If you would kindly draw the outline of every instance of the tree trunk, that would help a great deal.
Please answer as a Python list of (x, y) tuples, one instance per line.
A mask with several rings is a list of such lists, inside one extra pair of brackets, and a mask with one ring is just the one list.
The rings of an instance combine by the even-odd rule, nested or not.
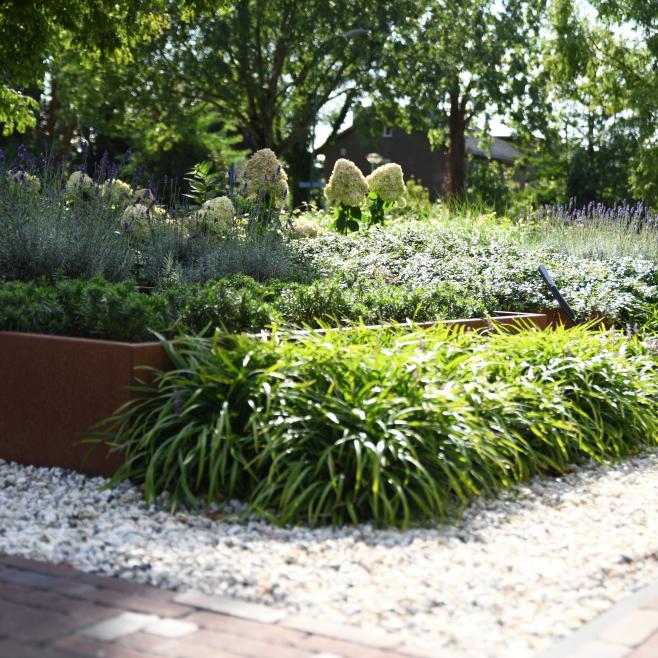
[[(309, 200), (309, 190), (298, 186), (300, 182), (309, 180), (310, 164), (310, 156), (306, 144), (297, 144), (281, 154), (288, 166), (289, 183), (292, 201), (292, 207), (297, 208)], [(317, 191), (313, 193), (317, 196)]]
[(466, 177), (466, 161), (465, 130), (466, 126), (464, 102), (460, 102), (459, 91), (452, 91), (450, 98), (449, 135), (448, 166), (448, 176), (445, 186), (448, 197), (452, 199), (459, 198), (464, 194)]

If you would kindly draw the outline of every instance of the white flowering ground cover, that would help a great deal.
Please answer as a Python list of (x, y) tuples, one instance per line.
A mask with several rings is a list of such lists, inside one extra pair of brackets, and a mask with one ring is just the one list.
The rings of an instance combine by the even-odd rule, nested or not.
[(474, 657), (525, 658), (594, 617), (621, 598), (658, 576), (658, 516), (654, 510), (658, 494), (658, 452), (605, 468), (585, 466), (561, 478), (536, 481), (494, 500), (480, 500), (470, 506), (460, 524), (398, 532), (365, 526), (337, 529), (277, 528), (265, 522), (229, 519), (146, 509), (137, 490), (127, 484), (114, 491), (97, 491), (104, 481), (54, 469), (22, 467), (0, 461), (0, 552), (71, 564), (76, 567), (176, 589), (190, 588), (235, 596), (354, 625), (377, 627), (435, 641)]

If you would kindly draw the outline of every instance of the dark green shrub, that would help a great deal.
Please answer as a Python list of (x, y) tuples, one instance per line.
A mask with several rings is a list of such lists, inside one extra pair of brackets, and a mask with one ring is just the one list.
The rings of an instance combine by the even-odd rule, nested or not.
[(0, 285), (0, 330), (33, 332), (123, 341), (146, 341), (154, 339), (151, 329), (164, 333), (174, 320), (164, 298), (156, 295), (145, 295), (136, 291), (134, 281), (128, 280), (118, 284), (111, 284), (98, 275), (90, 281), (80, 280), (61, 280), (52, 285), (45, 282), (37, 283), (10, 282)]
[(256, 331), (274, 323), (277, 317), (273, 308), (266, 300), (270, 295), (264, 287), (253, 279), (244, 275), (235, 275), (201, 285), (181, 284), (170, 286), (162, 291), (172, 306), (177, 307), (178, 326), (197, 333), (209, 327), (211, 332), (217, 327), (229, 332)]

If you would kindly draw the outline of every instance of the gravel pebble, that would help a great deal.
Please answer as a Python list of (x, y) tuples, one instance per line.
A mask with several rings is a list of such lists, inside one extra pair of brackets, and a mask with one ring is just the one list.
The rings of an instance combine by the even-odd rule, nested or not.
[(24, 467), (0, 461), (0, 552), (70, 564), (88, 572), (103, 573), (178, 590), (195, 589), (264, 603), (341, 623), (380, 628), (424, 639), (482, 658), (525, 658), (587, 622), (625, 596), (658, 576), (658, 452), (653, 452), (606, 468), (588, 465), (555, 479), (536, 479), (495, 499), (476, 499), (458, 524), (403, 531), (375, 529), (367, 525), (339, 529), (279, 528), (257, 519), (223, 520), (182, 512), (172, 514), (145, 506), (136, 487), (124, 483), (116, 490), (99, 491), (105, 481), (58, 469)]

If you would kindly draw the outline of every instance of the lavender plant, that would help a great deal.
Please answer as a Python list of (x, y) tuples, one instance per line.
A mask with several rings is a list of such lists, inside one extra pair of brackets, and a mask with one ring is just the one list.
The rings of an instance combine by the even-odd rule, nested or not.
[(62, 170), (44, 155), (38, 160), (29, 156), (24, 149), (19, 149), (16, 162), (6, 164), (4, 157), (0, 158), (0, 213), (3, 228), (0, 243), (0, 276), (10, 279), (30, 280), (45, 276), (51, 279), (58, 276), (90, 278), (100, 273), (110, 280), (117, 281), (129, 277), (134, 262), (129, 237), (122, 229), (119, 219), (120, 209), (107, 202), (97, 185), (80, 187), (77, 191), (72, 187), (67, 187)]
[(575, 256), (589, 258), (615, 258), (621, 256), (637, 257), (658, 260), (658, 211), (640, 202), (634, 205), (626, 204), (608, 207), (603, 204), (592, 202), (582, 207), (577, 206), (576, 200), (572, 198), (568, 203), (544, 207), (534, 212), (527, 213), (518, 219), (519, 224), (527, 228), (523, 239), (532, 245), (538, 245)]

